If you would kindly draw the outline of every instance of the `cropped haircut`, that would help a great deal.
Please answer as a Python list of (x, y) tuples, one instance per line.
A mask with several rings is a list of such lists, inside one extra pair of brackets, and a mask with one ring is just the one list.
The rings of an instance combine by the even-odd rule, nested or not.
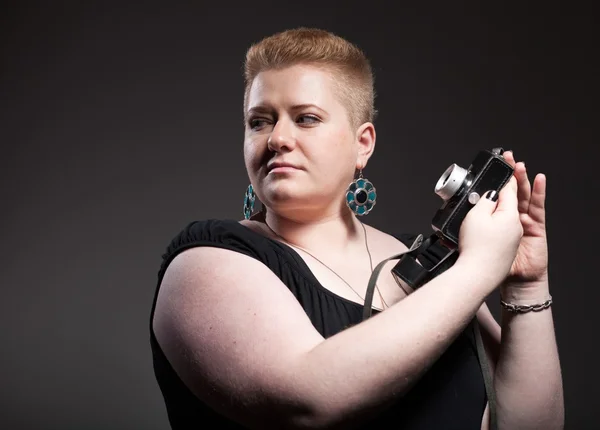
[(330, 32), (320, 29), (300, 27), (273, 34), (252, 45), (247, 51), (244, 66), (245, 89), (244, 96), (244, 112), (247, 112), (249, 92), (253, 81), (260, 72), (271, 70), (279, 70), (296, 65), (309, 65), (321, 68), (332, 73), (337, 95), (348, 111), (350, 123), (355, 127), (367, 122), (373, 122), (377, 113), (374, 106), (375, 96), (373, 72), (369, 61), (361, 50), (357, 46), (342, 38)]

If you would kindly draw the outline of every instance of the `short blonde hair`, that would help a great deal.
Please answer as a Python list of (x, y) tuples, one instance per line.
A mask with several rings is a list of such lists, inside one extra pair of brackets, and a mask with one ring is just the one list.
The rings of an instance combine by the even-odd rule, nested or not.
[(373, 122), (377, 113), (374, 107), (375, 94), (373, 72), (369, 61), (361, 50), (357, 46), (330, 32), (319, 29), (302, 27), (280, 32), (265, 38), (250, 47), (247, 52), (244, 67), (245, 88), (244, 99), (244, 113), (247, 109), (249, 91), (255, 77), (262, 71), (281, 69), (295, 65), (302, 64), (312, 65), (326, 68), (334, 73), (338, 91), (342, 101), (346, 106), (351, 124), (357, 127), (366, 122)]

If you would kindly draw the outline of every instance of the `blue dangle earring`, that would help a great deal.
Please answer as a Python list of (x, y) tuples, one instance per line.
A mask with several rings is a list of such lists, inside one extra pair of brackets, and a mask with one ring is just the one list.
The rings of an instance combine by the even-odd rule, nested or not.
[(372, 209), (376, 202), (376, 190), (372, 183), (363, 177), (362, 173), (362, 169), (360, 169), (359, 177), (349, 184), (346, 194), (346, 204), (355, 214), (360, 216), (368, 214)]
[(247, 189), (244, 198), (244, 206), (243, 210), (245, 219), (250, 219), (253, 213), (256, 198), (256, 194), (254, 192), (252, 184), (250, 184)]

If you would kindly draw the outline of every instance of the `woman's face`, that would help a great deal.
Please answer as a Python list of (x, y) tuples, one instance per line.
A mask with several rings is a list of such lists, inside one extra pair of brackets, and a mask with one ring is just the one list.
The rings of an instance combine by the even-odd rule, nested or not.
[[(352, 180), (357, 166), (358, 146), (356, 142), (356, 130), (352, 129), (347, 111), (335, 90), (334, 77), (329, 71), (306, 65), (297, 65), (281, 70), (271, 70), (259, 73), (254, 80), (249, 90), (245, 123), (244, 159), (250, 179), (260, 200), (270, 208), (280, 213), (304, 210), (316, 210), (323, 214), (338, 211), (344, 199), (344, 191)], [(293, 167), (271, 168), (273, 163), (287, 163)]]

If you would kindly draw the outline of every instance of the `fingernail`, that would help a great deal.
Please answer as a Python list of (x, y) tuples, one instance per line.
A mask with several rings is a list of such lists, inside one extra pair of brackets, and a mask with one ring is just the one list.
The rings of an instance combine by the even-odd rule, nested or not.
[(493, 191), (489, 191), (486, 195), (486, 198), (494, 202), (497, 201), (498, 196), (498, 192), (494, 190), (491, 190)]

